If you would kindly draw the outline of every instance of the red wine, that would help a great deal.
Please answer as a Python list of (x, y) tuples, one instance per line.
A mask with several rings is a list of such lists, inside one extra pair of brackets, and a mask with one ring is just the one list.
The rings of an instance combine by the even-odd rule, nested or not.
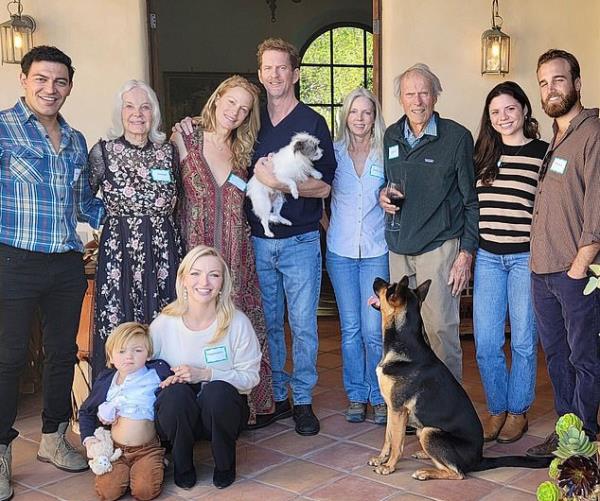
[(404, 197), (392, 194), (389, 197), (392, 204), (401, 209), (403, 205), (404, 199)]

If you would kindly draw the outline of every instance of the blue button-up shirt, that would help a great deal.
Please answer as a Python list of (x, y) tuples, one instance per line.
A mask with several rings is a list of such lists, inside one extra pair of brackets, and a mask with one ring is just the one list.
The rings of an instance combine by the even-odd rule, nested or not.
[(437, 136), (437, 124), (436, 120), (435, 115), (432, 115), (428, 122), (426, 126), (421, 132), (418, 137), (414, 135), (409, 125), (409, 121), (405, 119), (404, 128), (404, 136), (411, 148), (414, 148), (420, 141), (423, 137), (425, 135)]
[(73, 250), (82, 251), (83, 245), (76, 232), (77, 221), (87, 222), (94, 228), (99, 227), (104, 215), (103, 203), (91, 193), (87, 163), (87, 147), (83, 135), (70, 127), (59, 114), (58, 120), (61, 132), (59, 151), (55, 151), (44, 127), (21, 98), (14, 107), (0, 112), (0, 243), (27, 250), (48, 253), (59, 253)]
[(327, 232), (327, 246), (330, 251), (340, 256), (352, 258), (370, 258), (384, 255), (388, 251), (385, 239), (384, 228), (384, 213), (379, 204), (379, 192), (385, 181), (384, 176), (383, 162), (378, 151), (371, 151), (366, 161), (362, 175), (358, 176), (346, 147), (341, 142), (335, 142), (334, 147), (335, 156), (338, 164), (332, 186), (331, 215), (330, 225)]

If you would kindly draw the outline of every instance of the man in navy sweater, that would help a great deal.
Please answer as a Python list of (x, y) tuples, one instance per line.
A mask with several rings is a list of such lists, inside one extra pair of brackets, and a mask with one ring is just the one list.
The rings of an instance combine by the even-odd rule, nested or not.
[[(274, 415), (258, 416), (257, 427), (292, 415), (296, 424), (296, 432), (302, 435), (316, 435), (319, 431), (319, 422), (311, 409), (312, 391), (317, 381), (316, 363), (318, 346), (317, 320), (316, 316), (321, 282), (321, 257), (319, 231), (319, 222), (322, 215), (323, 199), (329, 195), (336, 165), (330, 133), (324, 119), (296, 98), (293, 88), (299, 78), (299, 56), (296, 48), (285, 40), (271, 38), (264, 41), (258, 47), (258, 76), (266, 91), (268, 102), (261, 114), (261, 126), (250, 174), (255, 174), (263, 184), (289, 194), (289, 189), (274, 177), (271, 163), (267, 157), (289, 143), (292, 136), (298, 132), (307, 132), (319, 138), (323, 156), (314, 166), (324, 175), (321, 181), (312, 178), (298, 185), (300, 197), (295, 199), (288, 195), (281, 212), (282, 216), (292, 222), (291, 226), (273, 225), (274, 238), (266, 238), (261, 224), (252, 211), (248, 200), (247, 212), (252, 234), (265, 317), (271, 359), (276, 409)], [(285, 371), (286, 351), (284, 328), (284, 305), (287, 300), (288, 318), (292, 333), (292, 353), (293, 369), (290, 375)], [(292, 390), (293, 410), (288, 400), (288, 383)]]

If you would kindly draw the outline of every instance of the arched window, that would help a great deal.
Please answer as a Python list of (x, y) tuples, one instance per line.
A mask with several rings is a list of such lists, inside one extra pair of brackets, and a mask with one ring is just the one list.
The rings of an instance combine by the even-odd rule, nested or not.
[(301, 50), (300, 79), (300, 100), (325, 117), (333, 136), (336, 126), (336, 115), (345, 95), (358, 86), (373, 90), (373, 37), (369, 27), (357, 24), (329, 25), (316, 33)]

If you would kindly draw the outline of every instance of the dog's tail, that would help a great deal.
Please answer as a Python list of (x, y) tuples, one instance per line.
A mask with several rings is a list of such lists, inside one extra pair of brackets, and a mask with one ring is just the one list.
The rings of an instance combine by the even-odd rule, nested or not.
[(504, 467), (518, 467), (539, 469), (544, 468), (548, 468), (553, 458), (552, 457), (542, 458), (512, 455), (513, 456), (487, 457), (483, 457), (480, 463), (474, 467), (471, 471), (480, 471)]

